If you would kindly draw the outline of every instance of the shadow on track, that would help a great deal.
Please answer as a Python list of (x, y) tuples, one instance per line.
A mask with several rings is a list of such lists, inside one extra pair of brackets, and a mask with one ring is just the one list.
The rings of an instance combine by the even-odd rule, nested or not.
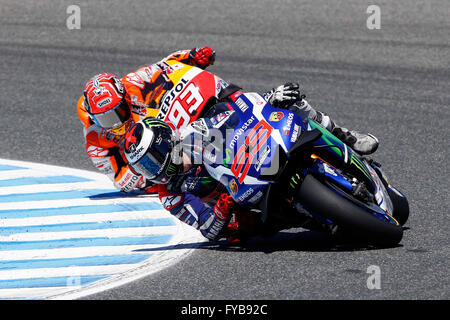
[(182, 244), (174, 246), (169, 246), (136, 250), (136, 252), (146, 252), (166, 250), (191, 249), (195, 248), (205, 250), (229, 251), (240, 252), (262, 252), (268, 254), (275, 252), (286, 251), (323, 252), (345, 252), (362, 251), (386, 249), (402, 247), (402, 245), (398, 245), (389, 247), (372, 246), (353, 242), (348, 240), (338, 240), (325, 233), (311, 231), (291, 232), (282, 231), (270, 237), (264, 237), (256, 236), (251, 238), (245, 243), (238, 245), (230, 245), (224, 240), (206, 242)]

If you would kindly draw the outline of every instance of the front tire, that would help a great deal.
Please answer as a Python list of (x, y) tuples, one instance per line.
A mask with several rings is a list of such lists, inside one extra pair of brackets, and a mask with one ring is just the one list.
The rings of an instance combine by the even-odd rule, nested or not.
[(352, 234), (356, 235), (358, 239), (368, 244), (388, 246), (395, 246), (401, 241), (403, 234), (403, 230), (401, 226), (382, 221), (349, 200), (340, 195), (323, 184), (309, 173), (305, 178), (297, 194), (302, 204), (309, 210), (324, 218), (330, 220), (345, 230), (349, 230)]
[(391, 187), (386, 187), (386, 189), (391, 200), (394, 208), (393, 216), (399, 223), (402, 226), (406, 223), (409, 217), (409, 204), (406, 197), (402, 194), (400, 195), (398, 190), (396, 188), (395, 190)]

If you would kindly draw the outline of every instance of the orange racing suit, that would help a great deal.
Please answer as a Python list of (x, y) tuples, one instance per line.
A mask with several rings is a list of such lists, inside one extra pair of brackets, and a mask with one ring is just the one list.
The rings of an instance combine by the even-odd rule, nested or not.
[(170, 66), (164, 62), (172, 60), (195, 66), (195, 61), (191, 54), (192, 50), (180, 50), (170, 55), (157, 63), (144, 66), (135, 71), (124, 76), (121, 81), (125, 89), (126, 94), (125, 99), (130, 107), (132, 120), (124, 127), (122, 132), (117, 132), (105, 129), (95, 124), (91, 119), (84, 105), (84, 96), (81, 96), (77, 104), (77, 112), (80, 119), (84, 126), (84, 132), (86, 143), (86, 152), (93, 162), (94, 166), (113, 181), (115, 186), (125, 192), (129, 192), (136, 188), (144, 188), (148, 185), (144, 177), (134, 172), (128, 163), (123, 151), (126, 130), (134, 123), (146, 117), (157, 115), (159, 102), (165, 92), (170, 89), (173, 85), (166, 76), (166, 72), (170, 72)]

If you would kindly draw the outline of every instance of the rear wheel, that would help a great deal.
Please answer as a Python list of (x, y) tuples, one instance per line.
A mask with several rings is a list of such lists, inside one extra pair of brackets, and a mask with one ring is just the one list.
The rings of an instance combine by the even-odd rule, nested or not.
[(348, 195), (344, 195), (342, 191), (330, 185), (326, 186), (310, 174), (305, 177), (305, 178), (297, 194), (302, 204), (309, 210), (322, 217), (331, 221), (344, 229), (349, 231), (360, 240), (369, 244), (389, 246), (398, 244), (401, 240), (403, 235), (403, 228), (398, 224), (384, 221), (365, 210), (371, 210), (368, 206), (364, 210), (360, 205), (365, 205), (361, 202), (352, 198)]

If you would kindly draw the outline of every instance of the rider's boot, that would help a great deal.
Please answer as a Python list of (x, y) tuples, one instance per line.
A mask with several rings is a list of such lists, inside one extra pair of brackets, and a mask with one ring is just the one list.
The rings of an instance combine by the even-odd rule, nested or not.
[(303, 117), (308, 117), (314, 120), (331, 132), (338, 138), (357, 152), (363, 155), (367, 155), (375, 152), (378, 147), (379, 143), (377, 138), (371, 134), (366, 134), (355, 131), (351, 131), (343, 127), (339, 126), (326, 114), (312, 108), (306, 100), (302, 99), (289, 108), (293, 111), (297, 111), (298, 114)]

